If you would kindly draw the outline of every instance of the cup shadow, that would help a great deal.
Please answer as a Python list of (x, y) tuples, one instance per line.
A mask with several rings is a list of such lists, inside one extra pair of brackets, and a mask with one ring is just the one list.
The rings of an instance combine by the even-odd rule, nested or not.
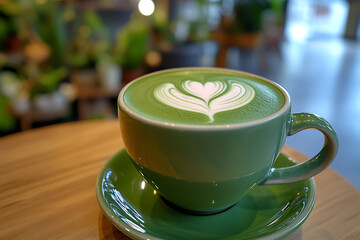
[(99, 228), (98, 226), (99, 232), (99, 239), (102, 240), (130, 240), (130, 238), (128, 237), (114, 226), (107, 218), (100, 209), (99, 216)]
[[(201, 239), (221, 239), (230, 237), (238, 234), (247, 229), (255, 221), (255, 216), (254, 212), (247, 212), (239, 206), (233, 206), (221, 212), (208, 215), (199, 215), (187, 212), (180, 209), (169, 203), (159, 196), (154, 203), (151, 211), (149, 215), (151, 219), (160, 219), (173, 227), (170, 229), (164, 226), (161, 233), (171, 237), (174, 232), (186, 236), (190, 233), (196, 233), (201, 235)], [(250, 205), (255, 204), (255, 200), (250, 196), (246, 196), (245, 201)], [(256, 208), (255, 206), (251, 206), (252, 208)], [(246, 221), (243, 220), (245, 216)]]

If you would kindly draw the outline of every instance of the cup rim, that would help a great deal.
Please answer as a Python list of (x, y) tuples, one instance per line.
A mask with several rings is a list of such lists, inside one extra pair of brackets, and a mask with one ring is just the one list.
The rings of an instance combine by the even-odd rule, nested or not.
[[(287, 91), (279, 84), (268, 79), (255, 74), (250, 73), (238, 70), (229, 69), (216, 67), (182, 67), (180, 68), (173, 68), (156, 71), (142, 76), (126, 84), (121, 90), (118, 96), (117, 100), (118, 110), (124, 112), (128, 116), (140, 122), (164, 128), (184, 130), (204, 130), (208, 131), (227, 130), (249, 127), (259, 125), (263, 123), (271, 120), (281, 115), (289, 109), (291, 105), (290, 97)], [(125, 92), (131, 85), (140, 80), (147, 77), (161, 73), (178, 71), (181, 70), (216, 70), (245, 75), (257, 78), (270, 84), (274, 86), (281, 91), (284, 97), (285, 101), (283, 105), (279, 110), (272, 114), (260, 119), (255, 120), (242, 123), (227, 124), (207, 125), (186, 124), (174, 123), (170, 123), (162, 121), (149, 118), (142, 115), (136, 112), (126, 105), (125, 101), (123, 101)]]

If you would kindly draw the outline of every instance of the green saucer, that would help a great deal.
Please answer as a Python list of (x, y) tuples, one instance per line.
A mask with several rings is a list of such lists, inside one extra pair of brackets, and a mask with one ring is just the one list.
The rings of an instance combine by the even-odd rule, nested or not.
[[(204, 216), (198, 216), (186, 214), (173, 209), (162, 200), (155, 190), (143, 180), (142, 176), (138, 173), (125, 150), (123, 149), (112, 157), (106, 164), (99, 174), (96, 187), (97, 199), (105, 215), (117, 228), (130, 237), (136, 239), (239, 239), (280, 239), (289, 234), (301, 225), (310, 213), (315, 202), (316, 189), (314, 179), (310, 179), (291, 184), (258, 186), (231, 208), (221, 213)], [(286, 156), (281, 154), (277, 160), (275, 166), (282, 167), (295, 164)]]

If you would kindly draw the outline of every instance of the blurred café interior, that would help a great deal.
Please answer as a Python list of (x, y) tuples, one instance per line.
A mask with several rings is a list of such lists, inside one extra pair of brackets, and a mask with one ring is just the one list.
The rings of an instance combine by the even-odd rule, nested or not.
[[(71, 121), (98, 119), (115, 119), (117, 114), (116, 99), (119, 91), (127, 83), (144, 74), (166, 68), (195, 66), (224, 67), (254, 73), (277, 82), (287, 90), (292, 98), (293, 112), (311, 112), (322, 116), (330, 122), (338, 133), (341, 148), (332, 167), (360, 190), (360, 41), (360, 1), (356, 0), (57, 0), (0, 0), (0, 137), (35, 128)], [(309, 130), (288, 139), (286, 144), (308, 155), (313, 155), (320, 147), (318, 143), (323, 136), (315, 131)]]

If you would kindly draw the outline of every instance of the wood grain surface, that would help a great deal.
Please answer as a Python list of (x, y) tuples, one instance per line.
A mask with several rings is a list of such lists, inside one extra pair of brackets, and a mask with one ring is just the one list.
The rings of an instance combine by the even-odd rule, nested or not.
[[(106, 218), (100, 209), (95, 196), (95, 184), (97, 175), (107, 160), (123, 146), (117, 120), (111, 121), (91, 121), (67, 123), (23, 132), (0, 138), (0, 239), (125, 239), (129, 239), (114, 227)], [(317, 197), (315, 207), (306, 222), (297, 230), (285, 239), (360, 239), (360, 193), (343, 178), (329, 168), (315, 177), (317, 188)], [(307, 158), (297, 151), (285, 147), (284, 151), (300, 162)]]

